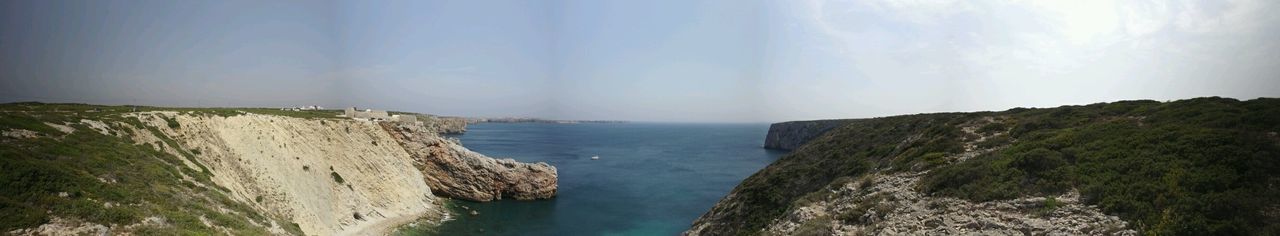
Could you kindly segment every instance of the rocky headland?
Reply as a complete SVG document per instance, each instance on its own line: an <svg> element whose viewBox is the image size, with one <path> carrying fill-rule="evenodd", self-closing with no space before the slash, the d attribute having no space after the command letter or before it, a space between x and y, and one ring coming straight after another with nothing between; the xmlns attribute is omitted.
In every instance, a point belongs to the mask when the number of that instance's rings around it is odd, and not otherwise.
<svg viewBox="0 0 1280 236"><path fill-rule="evenodd" d="M839 119L835 120L792 121L771 124L765 139L764 147L769 149L790 150L796 149L805 143L835 128L852 121L847 119Z"/></svg>
<svg viewBox="0 0 1280 236"><path fill-rule="evenodd" d="M433 134L431 130L408 124L386 122L380 124L411 156L415 167L419 168L435 193L449 197L482 202L502 199L506 197L522 200L542 199L554 197L557 189L557 173L555 168L545 163L523 163L508 159L494 159L469 150L454 140L443 138Z"/></svg>
<svg viewBox="0 0 1280 236"><path fill-rule="evenodd" d="M398 226L421 220L436 222L447 217L440 195L476 201L549 198L556 194L556 169L544 163L532 164L486 157L438 134L464 132L466 122L460 119L428 119L409 123L338 118L334 111L282 111L274 109L113 107L76 104L0 104L0 152L5 153L0 181L7 187L0 199L4 209L3 232L18 235L110 234L347 235L375 235L388 233Z"/></svg>
<svg viewBox="0 0 1280 236"><path fill-rule="evenodd" d="M466 127L469 121L465 118L455 117L448 117L418 114L419 118L425 128L429 132L440 134L462 134L466 132Z"/></svg>
<svg viewBox="0 0 1280 236"><path fill-rule="evenodd" d="M1245 101L1212 97L1167 102L1131 101L1039 109L1017 108L1001 112L939 113L837 121L804 121L773 124L767 137L768 147L795 150L743 181L693 224L685 235L1063 235L1192 235L1277 234L1280 226L1280 161L1280 99L1262 98Z"/></svg>

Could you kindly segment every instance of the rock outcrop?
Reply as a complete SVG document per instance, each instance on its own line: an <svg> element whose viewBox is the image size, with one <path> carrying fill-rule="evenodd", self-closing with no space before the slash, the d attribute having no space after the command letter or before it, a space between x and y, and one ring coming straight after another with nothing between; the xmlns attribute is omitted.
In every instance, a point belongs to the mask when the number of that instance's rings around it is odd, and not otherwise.
<svg viewBox="0 0 1280 236"><path fill-rule="evenodd" d="M1040 235L1137 235L1136 231L1129 229L1128 224L1117 217L1104 214L1096 207L1081 203L1079 193L1075 191L1051 198L1041 197L1026 197L1018 199L977 203L954 198L926 196L913 189L919 179L920 173L901 173L885 176L873 175L860 182L852 181L839 185L828 198L810 202L796 207L765 229L766 235L868 235L880 233L891 235L902 234L947 235L1019 235L1023 234Z"/></svg>
<svg viewBox="0 0 1280 236"><path fill-rule="evenodd" d="M431 187L434 193L454 198L483 202L502 199L506 197L523 200L550 198L555 196L558 184L557 173L555 168L545 163L523 163L508 159L496 159L468 150L455 141L444 138L434 134L432 129L414 124L392 123L381 123L382 127L396 139L412 157L413 164L421 170L426 181Z"/></svg>
<svg viewBox="0 0 1280 236"><path fill-rule="evenodd" d="M1050 108L1018 108L997 112L921 114L841 121L808 121L773 124L766 146L795 150L747 178L698 219L684 235L1067 235L1276 234L1280 194L1274 186L1280 169L1276 114L1280 114L1280 99L1262 98L1246 101L1213 97L1166 102L1130 101ZM1220 182L1204 186L1205 178ZM1225 192L1238 193L1223 198Z"/></svg>
<svg viewBox="0 0 1280 236"><path fill-rule="evenodd" d="M823 120L801 121L794 121L777 123L771 124L766 137L764 147L769 149L792 150L797 148L811 140L818 137L827 132L851 121L847 119L842 119L838 120Z"/></svg>
<svg viewBox="0 0 1280 236"><path fill-rule="evenodd" d="M838 178L826 187L807 194L791 204L784 213L769 221L760 232L766 235L831 235L906 234L946 235L967 234L992 235L1027 234L1040 235L1137 235L1136 231L1129 229L1128 224L1117 217L1104 214L1098 209L1079 202L1079 193L1074 191L1049 201L1044 197L1027 197L1011 200L978 203L955 198L932 196L917 191L919 179L927 170L918 172L881 170L863 174L857 178ZM980 127L1002 122L1003 117L980 117L966 122L958 123L956 129L967 137L958 145L963 152L941 157L946 161L961 162L1002 148L984 148L977 144L1004 134L1006 130L979 132ZM732 193L695 223L685 235L720 235L725 227L740 227L739 222L725 222L729 219L740 218L743 205L736 193ZM791 124L791 128L815 129L824 124L799 122ZM926 139L920 134L900 135L904 144ZM811 135L803 132L787 132L781 134ZM840 139L827 137L821 142L829 142ZM903 166L917 170L920 166Z"/></svg>
<svg viewBox="0 0 1280 236"><path fill-rule="evenodd" d="M795 151L746 179L708 211L697 219L685 235L747 235L764 233L770 226L776 224L789 214L806 214L802 212L792 212L797 201L809 195L827 193L827 189L821 189L835 179L848 179L849 169L866 169L864 160L857 160L840 163L836 157L855 156L847 153L832 154L832 150L857 151L865 150L864 146L886 146L896 148L922 140L920 134L935 117L892 117L890 118L783 122L771 125L768 140L773 140L776 146L782 140ZM873 139L863 136L878 127L900 127ZM811 217L800 217L796 224L815 223L833 218L829 216L823 218ZM796 229L775 230L774 232L799 234ZM822 233L810 233L806 235L825 235Z"/></svg>
<svg viewBox="0 0 1280 236"><path fill-rule="evenodd" d="M145 125L176 141L180 147L161 146L165 151L178 155L185 151L196 152L195 160L211 172L213 183L230 190L230 197L267 213L281 215L292 220L307 234L326 235L355 235L388 230L387 221L413 220L428 214L444 214L421 172L414 168L410 154L396 144L395 140L375 123L345 119L311 119L269 115L249 114L224 117L214 116L196 116L173 112L147 112L125 115L135 116ZM156 137L144 135L139 142L158 143ZM146 127L135 127L132 133L147 134ZM173 127L166 125L166 119L174 120L180 125Z"/></svg>
<svg viewBox="0 0 1280 236"><path fill-rule="evenodd" d="M0 226L0 235L156 234L161 235L384 235L400 226L416 222L432 224L449 217L438 195L483 202L503 198L533 199L554 197L557 187L556 169L544 163L531 164L489 158L464 148L456 140L439 136L443 133L464 133L466 120L425 115L428 119L381 122L331 117L323 111L283 112L262 109L204 108L180 109L149 108L137 113L134 108L68 104L20 104L0 104L0 151L7 154L0 163L6 168L0 182L16 189L0 198L17 200L0 202L11 215ZM54 210L65 206L73 206L76 211Z"/></svg>
<svg viewBox="0 0 1280 236"><path fill-rule="evenodd" d="M467 121L465 118L451 117L445 117L430 115L420 115L420 119L429 131L440 134L461 134L466 132Z"/></svg>

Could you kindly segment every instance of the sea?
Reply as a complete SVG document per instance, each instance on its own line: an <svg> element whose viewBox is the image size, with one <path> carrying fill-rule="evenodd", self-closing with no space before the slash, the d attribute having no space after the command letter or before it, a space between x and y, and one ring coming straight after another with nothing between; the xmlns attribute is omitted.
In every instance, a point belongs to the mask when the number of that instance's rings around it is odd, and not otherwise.
<svg viewBox="0 0 1280 236"><path fill-rule="evenodd" d="M558 194L554 199L529 201L505 200L483 203L452 200L446 204L452 212L452 219L434 227L426 227L401 232L408 235L677 235L690 227L692 222L733 189L739 182L781 157L785 152L762 148L769 124L644 123L589 123L567 124L537 123L481 123L468 125L466 134L454 135L465 147L494 158L510 158L524 162L545 162L557 167L559 178ZM473 209L478 215L469 214Z"/></svg>

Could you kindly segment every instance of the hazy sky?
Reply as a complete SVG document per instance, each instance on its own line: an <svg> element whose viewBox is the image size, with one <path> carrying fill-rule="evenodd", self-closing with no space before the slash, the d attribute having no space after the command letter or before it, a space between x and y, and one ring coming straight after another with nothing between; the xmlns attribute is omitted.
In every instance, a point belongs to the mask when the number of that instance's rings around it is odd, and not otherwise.
<svg viewBox="0 0 1280 236"><path fill-rule="evenodd" d="M1169 100L1203 96L1221 96L1245 99L1280 96L1280 13L1280 1L1260 0L1214 1L937 1L920 0L698 1L681 0L631 1L594 0L496 1L21 1L0 1L0 102L31 101L178 106L356 106L460 116L520 116L567 119L610 119L652 121L748 122L880 116L941 111L1002 110L1013 107L1040 107L1131 99Z"/></svg>

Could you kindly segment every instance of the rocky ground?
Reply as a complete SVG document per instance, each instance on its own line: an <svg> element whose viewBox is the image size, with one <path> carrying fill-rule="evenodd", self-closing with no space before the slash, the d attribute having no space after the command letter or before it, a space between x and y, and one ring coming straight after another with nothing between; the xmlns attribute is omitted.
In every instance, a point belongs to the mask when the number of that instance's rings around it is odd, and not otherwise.
<svg viewBox="0 0 1280 236"><path fill-rule="evenodd" d="M555 196L557 189L557 173L555 168L545 163L523 163L508 159L498 159L490 158L462 147L458 142L435 135L428 129L413 125L390 123L382 123L383 128L389 132L412 157L415 166L422 170L427 182L435 193L454 198L476 201L489 201L502 199L505 197L524 200L550 198Z"/></svg>
<svg viewBox="0 0 1280 236"><path fill-rule="evenodd" d="M1027 197L1011 200L977 203L955 198L927 196L918 191L918 181L927 171L915 172L898 172L889 174L873 173L846 182L824 192L814 194L818 199L796 207L765 229L767 235L868 235L872 234L979 235L1137 235L1136 231L1127 229L1127 223L1117 217L1103 214L1097 208L1080 203L1077 190L1060 196L1044 197ZM983 117L960 125L959 129L972 138L963 143L965 152L946 157L952 164L962 162L982 154L998 150L1003 147L983 149L976 144L1006 132L980 133L978 128L1005 118L999 117Z"/></svg>
<svg viewBox="0 0 1280 236"><path fill-rule="evenodd" d="M544 163L532 164L486 157L439 135L443 133L459 133L465 130L465 120L434 119L410 124L363 121L333 117L319 112L297 114L258 109L270 114L223 109L163 110L94 114L98 109L90 107L82 111L93 116L69 112L27 113L24 109L0 114L37 114L67 116L44 124L22 124L32 128L6 128L0 131L0 145L51 139L56 142L72 134L90 134L122 145L154 150L154 154L176 158L163 168L182 169L171 173L188 188L161 188L185 191L164 193L188 199L198 199L220 203L206 205L206 212L195 212L183 222L161 215L142 215L140 220L124 224L85 220L50 211L50 217L32 225L9 229L1 234L26 235L104 235L146 232L177 232L194 227L204 227L190 232L225 234L384 235L405 224L438 222L448 217L441 200L434 193L468 200L485 201L505 198L524 199L550 198L556 194L556 169ZM87 199L105 209L122 209L140 206ZM71 201L86 201L83 193L54 193L54 197ZM113 174L99 175L96 179L110 188L118 181ZM7 122L21 121L19 116L6 116ZM129 191L156 191L142 188ZM79 145L103 145L98 142Z"/></svg>
<svg viewBox="0 0 1280 236"><path fill-rule="evenodd" d="M766 137L764 147L772 149L791 150L798 148L806 142L826 132L850 121L851 120L816 120L814 121L801 121L785 122L772 124Z"/></svg>
<svg viewBox="0 0 1280 236"><path fill-rule="evenodd" d="M428 185L422 181L422 174L412 167L410 156L374 123L343 119L311 119L252 114L226 117L206 116L190 116L172 112L130 113L177 141L181 147L162 146L166 151L178 154L184 150L200 153L194 156L213 173L212 179L220 186L230 189L233 197L262 210L287 216L309 234L353 234L365 230L383 220L440 213ZM164 119L174 119L179 124L176 128L167 126ZM155 137L143 137L142 142L156 142Z"/></svg>
<svg viewBox="0 0 1280 236"><path fill-rule="evenodd" d="M440 134L461 134L466 132L467 121L465 118L453 117L445 117L430 115L419 115L419 119L428 131Z"/></svg>
<svg viewBox="0 0 1280 236"><path fill-rule="evenodd" d="M899 173L901 174L869 176L862 180L849 182L832 191L830 198L812 202L793 210L767 228L764 233L771 235L870 235L874 234L977 235L1137 235L1135 231L1127 229L1127 223L1114 216L1104 215L1096 207L1080 204L1077 191L1053 197L1028 197L1011 200L976 203L953 198L925 196L914 189L921 173Z"/></svg>
<svg viewBox="0 0 1280 236"><path fill-rule="evenodd" d="M1137 235L1135 231L1117 217L1104 214L1096 207L1082 204L1077 190L1059 196L1039 197L1026 197L1010 200L977 203L961 199L926 195L920 192L918 181L931 169L918 164L899 170L885 168L851 178L838 179L826 188L806 195L793 203L782 216L776 218L759 232L765 235L1046 235ZM946 164L961 163L983 154L999 150L1006 147L980 147L980 143L1009 131L979 132L979 128L1006 119L1005 117L982 117L957 125L965 135L962 145L964 152L944 156ZM821 122L814 125L794 122L775 124L771 129L771 137L777 142L796 139L790 135L806 136L810 133L827 129ZM723 216L724 212L712 211L695 223L685 235L720 235L714 228L724 226L712 220ZM732 193L717 204L717 209L735 209L731 204L744 204ZM919 134L906 136L898 145L916 142L924 137ZM784 134L774 135L773 130Z"/></svg>

